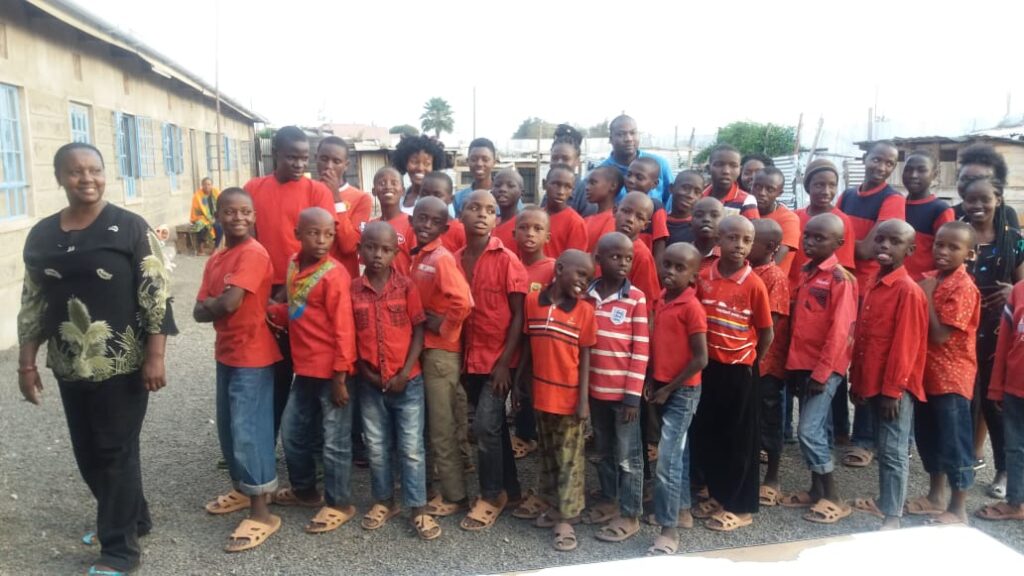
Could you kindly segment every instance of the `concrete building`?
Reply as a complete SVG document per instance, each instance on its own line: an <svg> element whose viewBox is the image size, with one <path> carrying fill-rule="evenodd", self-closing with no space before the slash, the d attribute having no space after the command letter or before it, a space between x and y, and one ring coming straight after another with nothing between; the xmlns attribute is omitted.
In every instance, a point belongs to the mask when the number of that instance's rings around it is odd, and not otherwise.
<svg viewBox="0 0 1024 576"><path fill-rule="evenodd" d="M16 345L16 317L23 275L22 248L29 229L40 219L66 206L66 197L55 181L52 164L53 153L62 145L73 140L89 142L98 147L105 159L107 180L105 198L144 216L152 226L187 223L191 197L202 177L210 174L221 187L243 184L256 170L254 147L255 125L264 119L227 98L221 97L220 130L218 126L214 88L164 57L73 4L62 0L0 0L0 300L9 304L0 310L0 348Z"/></svg>

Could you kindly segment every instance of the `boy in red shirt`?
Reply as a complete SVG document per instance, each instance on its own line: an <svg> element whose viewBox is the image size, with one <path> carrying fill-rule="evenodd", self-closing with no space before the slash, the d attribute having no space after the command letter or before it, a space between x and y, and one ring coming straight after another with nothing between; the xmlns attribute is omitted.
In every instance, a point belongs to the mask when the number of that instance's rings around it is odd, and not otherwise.
<svg viewBox="0 0 1024 576"><path fill-rule="evenodd" d="M809 491L788 495L780 503L786 507L811 507L804 519L820 523L833 523L851 514L851 508L845 505L839 495L833 475L834 467L829 432L833 400L842 388L849 365L858 298L856 278L839 264L836 253L844 241L844 223L838 215L823 212L810 219L804 228L801 252L807 259L796 284L791 320L792 332L785 366L800 398L799 441L802 455L811 475L811 486ZM843 397L843 408L848 410Z"/></svg>
<svg viewBox="0 0 1024 576"><path fill-rule="evenodd" d="M932 245L939 229L946 223L955 220L953 210L948 203L931 193L930 187L937 173L937 161L928 151L915 151L906 158L902 174L903 184L907 191L905 203L905 219L916 231L916 249L906 262L907 269L914 281L921 281L925 274L936 268L932 252Z"/></svg>
<svg viewBox="0 0 1024 576"><path fill-rule="evenodd" d="M230 188L223 191L218 199L215 215L224 236L224 247L213 254L206 263L193 314L196 322L213 322L217 333L215 348L217 364L217 419L219 444L235 489L205 505L210 514L224 514L249 507L249 518L242 522L229 541L226 551L240 551L258 546L281 526L280 518L269 513L265 495L273 492L277 485L273 420L274 364L281 359L276 343L265 321L272 280L272 267L268 252L249 235L254 219L252 200L246 192L238 188Z"/></svg>
<svg viewBox="0 0 1024 576"><path fill-rule="evenodd" d="M879 271L863 298L855 334L850 395L855 404L867 407L874 421L879 469L880 496L877 502L870 500L856 500L854 506L884 517L883 530L900 527L909 470L909 439L913 418L913 398L924 402L923 377L927 352L928 330L928 302L925 293L910 277L902 263L914 250L915 229L902 220L886 220L876 227L872 236Z"/></svg>
<svg viewBox="0 0 1024 576"><path fill-rule="evenodd" d="M703 197L694 204L693 213L693 223L695 238L694 245L701 257L700 270L702 272L716 265L720 255L718 243L718 226L725 213L725 209L721 202L712 197Z"/></svg>
<svg viewBox="0 0 1024 576"><path fill-rule="evenodd" d="M753 177L753 194L757 202L760 218L773 220L778 224L782 232L782 237L774 260L784 274L788 276L799 245L800 237L800 224L798 216L786 206L778 202L778 198L786 187L786 179L784 174L777 168L770 166L759 170Z"/></svg>
<svg viewBox="0 0 1024 576"><path fill-rule="evenodd" d="M627 191L637 191L649 196L651 191L660 186L660 178L661 166L656 160L650 157L641 157L636 159L629 165L624 182ZM652 198L653 210L649 221L639 236L657 261L664 250L669 233L667 227L667 216L664 206L660 200Z"/></svg>
<svg viewBox="0 0 1024 576"><path fill-rule="evenodd" d="M740 215L752 220L760 217L755 197L741 190L738 181L741 169L741 155L736 148L728 144L719 144L712 149L709 158L709 163L711 178L711 183L704 192L704 197L712 197L718 200L724 205L725 215Z"/></svg>
<svg viewBox="0 0 1024 576"><path fill-rule="evenodd" d="M508 168L501 171L495 176L491 193L494 197L500 212L499 222L494 229L492 235L501 241L506 248L516 254L516 246L514 237L516 217L521 205L520 201L524 188L522 176L514 169Z"/></svg>
<svg viewBox="0 0 1024 576"><path fill-rule="evenodd" d="M604 166L593 169L586 177L586 202L597 206L597 212L584 218L587 229L588 239L587 253L594 253L597 243L604 234L615 230L614 212L616 197L624 185L624 178L620 171L612 166Z"/></svg>
<svg viewBox="0 0 1024 576"><path fill-rule="evenodd" d="M380 205L381 216L373 220L387 223L395 230L397 239L398 252L395 256L394 267L400 274L408 275L411 267L411 250L415 245L415 234L412 229L409 215L402 211L401 203L404 190L402 177L396 168L384 167L376 172L373 182L373 193Z"/></svg>
<svg viewBox="0 0 1024 576"><path fill-rule="evenodd" d="M965 222L949 222L939 228L931 247L936 271L925 273L921 286L929 300L929 339L923 386L928 400L915 406L915 437L923 466L930 476L929 495L907 501L907 513L933 515L938 523L967 523L966 492L973 483L974 477L972 400L977 369L975 341L980 320L980 293L964 266L965 260L971 256L976 240L975 230ZM947 476L951 492L948 504L944 501Z"/></svg>
<svg viewBox="0 0 1024 576"><path fill-rule="evenodd" d="M767 456L767 467L759 493L760 505L775 506L780 498L778 473L783 445L783 427L782 422L786 372L785 363L789 340L790 294L787 276L776 263L777 252L782 246L783 232L776 220L762 218L753 221L755 232L754 243L747 260L768 291L774 336L772 343L764 357L759 361L760 417L760 446ZM762 171L755 176L754 189L764 186Z"/></svg>
<svg viewBox="0 0 1024 576"><path fill-rule="evenodd" d="M370 463L372 497L376 501L361 521L364 529L377 530L400 511L401 506L395 502L392 463L396 451L401 473L401 488L403 504L411 509L411 522L421 540L432 540L441 536L441 528L426 511L426 471L424 439L424 386L418 358L423 348L425 315L417 289L410 278L395 269L394 260L400 249L394 229L382 222L367 223L362 235L359 250L365 273L352 287L352 305L356 330L360 336L357 341L360 406Z"/></svg>
<svg viewBox="0 0 1024 576"><path fill-rule="evenodd" d="M646 193L638 192L628 192L615 210L615 219L616 231L625 235L633 241L634 247L634 254L632 268L630 272L629 279L632 284L641 290L648 299L656 298L660 291L660 287L655 263L652 253L645 243L639 237L640 233L649 224L654 208L653 200Z"/></svg>
<svg viewBox="0 0 1024 576"><path fill-rule="evenodd" d="M319 142L316 153L317 177L333 194L337 225L335 243L332 247L331 255L345 267L351 278L359 277L359 266L357 248L359 233L365 223L370 220L374 201L371 195L350 185L346 180L346 174L349 164L348 145L343 139L336 136L327 136Z"/></svg>
<svg viewBox="0 0 1024 576"><path fill-rule="evenodd" d="M588 246L587 228L582 217L574 210L568 207L567 203L572 193L576 177L572 168L564 164L552 164L543 183L546 197L545 208L550 218L549 226L550 231L549 241L544 245L544 255L555 259L568 249L586 250Z"/></svg>
<svg viewBox="0 0 1024 576"><path fill-rule="evenodd" d="M589 416L588 392L590 349L597 339L593 305L581 298L590 283L594 270L591 256L579 250L568 250L557 259L554 282L539 292L532 292L526 297L524 330L524 363L532 366L532 393L537 420L540 467L538 478L538 497L557 504L557 510L548 510L538 517L535 524L539 527L552 527L554 535L553 547L560 551L571 551L577 548L577 539L572 524L577 522L584 505L584 422Z"/></svg>
<svg viewBox="0 0 1024 576"><path fill-rule="evenodd" d="M350 295L351 280L343 265L328 255L334 242L335 224L333 216L320 208L309 208L301 212L296 234L301 243L301 251L293 257L287 275L288 303L274 306L269 312L274 325L287 329L294 356L295 376L282 422L282 440L291 487L277 491L275 503L286 505L323 506L306 527L308 533L320 533L334 530L352 518L356 512L351 496L352 430L353 409L350 400L351 385L347 378L355 363L355 338ZM316 488L316 468L314 451L323 438L324 499Z"/></svg>
<svg viewBox="0 0 1024 576"><path fill-rule="evenodd" d="M417 202L412 217L412 225L416 235L417 247L413 249L411 277L421 296L426 315L424 346L421 357L423 372L431 464L436 471L440 489L428 504L427 513L436 516L449 516L466 508L468 504L460 434L466 428L459 423L467 418L461 381L461 343L462 325L474 305L469 288L453 255L443 245L444 234L448 229L449 209L441 199L424 194ZM428 188L431 178L429 174L421 186L421 192Z"/></svg>
<svg viewBox="0 0 1024 576"><path fill-rule="evenodd" d="M702 381L713 383L704 390L694 423L694 464L704 473L711 499L701 504L695 516L708 519L705 525L712 530L731 531L751 524L759 503L758 457L760 444L758 395L752 367L757 360L764 357L773 339L772 317L767 289L746 261L754 242L754 228L750 220L738 215L724 217L719 225L719 245L721 257L713 267L707 268L700 273L698 292L707 317L709 362L702 375Z"/></svg>
<svg viewBox="0 0 1024 576"><path fill-rule="evenodd" d="M708 363L706 314L697 297L694 285L699 273L700 255L692 245L684 242L668 246L661 262L661 279L665 289L656 302L651 364L653 381L649 399L661 415L661 429L654 495L654 521L662 530L649 551L653 554L675 554L679 544L678 527L693 527L690 498L689 428L701 397L701 372Z"/></svg>
<svg viewBox="0 0 1024 576"><path fill-rule="evenodd" d="M526 271L514 253L492 235L497 215L497 202L491 192L480 190L468 194L460 217L467 231L467 245L455 256L470 286L475 305L463 328L465 385L470 398L475 400L476 412L473 425L478 447L478 469L480 484L480 496L460 524L464 530L475 531L492 526L509 501L519 501L521 494L505 411L505 404L512 382L511 371L516 365L523 321L523 301L528 288Z"/></svg>
<svg viewBox="0 0 1024 576"><path fill-rule="evenodd" d="M456 219L453 201L453 182L445 172L435 171L429 173L425 176L420 188L421 197L431 196L441 199L445 204L449 216L447 230L441 237L443 246L453 254L466 245L466 239L465 230L461 222Z"/></svg>

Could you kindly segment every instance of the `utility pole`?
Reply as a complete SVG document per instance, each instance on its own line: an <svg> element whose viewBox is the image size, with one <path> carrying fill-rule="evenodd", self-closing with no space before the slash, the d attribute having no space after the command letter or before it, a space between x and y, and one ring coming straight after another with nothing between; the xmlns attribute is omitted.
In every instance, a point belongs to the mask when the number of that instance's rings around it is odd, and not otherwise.
<svg viewBox="0 0 1024 576"><path fill-rule="evenodd" d="M221 105L221 100L219 86L219 28L220 0L215 0L215 89L216 111L216 141L217 163L217 178L218 188L223 189L222 174L223 163L222 148Z"/></svg>
<svg viewBox="0 0 1024 576"><path fill-rule="evenodd" d="M874 135L874 109L869 106L868 113L868 123L867 138L868 142L873 141Z"/></svg>
<svg viewBox="0 0 1024 576"><path fill-rule="evenodd" d="M473 139L476 139L477 132L476 129L476 87L474 84L472 91L472 131Z"/></svg>
<svg viewBox="0 0 1024 576"><path fill-rule="evenodd" d="M688 145L687 164L686 169L692 169L692 162L693 152L695 137L695 127L691 127L691 133L689 139Z"/></svg>
<svg viewBox="0 0 1024 576"><path fill-rule="evenodd" d="M801 112L798 118L798 122L795 133L793 154L797 156L797 160L799 161L800 146L802 129L803 113Z"/></svg>

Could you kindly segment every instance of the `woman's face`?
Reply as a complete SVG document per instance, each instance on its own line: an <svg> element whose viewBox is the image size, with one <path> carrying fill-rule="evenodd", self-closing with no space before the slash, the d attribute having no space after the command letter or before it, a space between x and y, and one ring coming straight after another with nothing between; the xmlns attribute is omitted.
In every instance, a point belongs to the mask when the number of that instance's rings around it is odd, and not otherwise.
<svg viewBox="0 0 1024 576"><path fill-rule="evenodd" d="M551 153L551 164L564 164L574 169L578 168L579 164L579 155L570 143L561 142L552 146Z"/></svg>
<svg viewBox="0 0 1024 576"><path fill-rule="evenodd" d="M65 155L57 175L59 184L65 190L70 204L87 205L101 201L105 188L105 176L103 163L100 157L92 150L80 148L72 150Z"/></svg>
<svg viewBox="0 0 1024 576"><path fill-rule="evenodd" d="M972 225L987 224L993 221L995 210L1000 201L995 188L990 181L985 179L974 181L967 185L963 198L963 206L965 214Z"/></svg>
<svg viewBox="0 0 1024 576"><path fill-rule="evenodd" d="M433 157L428 153L424 151L418 151L409 156L406 166L406 171L413 185L420 186L426 174L433 170Z"/></svg>

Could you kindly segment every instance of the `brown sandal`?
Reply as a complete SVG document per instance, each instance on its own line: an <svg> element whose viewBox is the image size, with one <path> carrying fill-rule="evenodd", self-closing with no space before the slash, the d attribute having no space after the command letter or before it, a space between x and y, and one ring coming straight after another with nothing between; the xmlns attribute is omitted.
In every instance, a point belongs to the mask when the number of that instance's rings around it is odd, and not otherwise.
<svg viewBox="0 0 1024 576"><path fill-rule="evenodd" d="M638 519L629 519L617 517L601 527L595 536L598 540L615 543L624 541L632 537L638 533L640 529L640 524Z"/></svg>
<svg viewBox="0 0 1024 576"><path fill-rule="evenodd" d="M324 533L332 531L343 525L353 518L356 512L354 507L350 505L347 511L328 506L323 506L304 528L307 533L314 534Z"/></svg>
<svg viewBox="0 0 1024 576"><path fill-rule="evenodd" d="M465 505L446 501L439 493L429 500L425 508L425 513L431 516L444 517L450 516L465 510Z"/></svg>
<svg viewBox="0 0 1024 576"><path fill-rule="evenodd" d="M515 507L512 512L513 517L520 519L534 520L549 509L551 505L534 494L530 494Z"/></svg>
<svg viewBox="0 0 1024 576"><path fill-rule="evenodd" d="M475 500L470 510L460 523L460 528L467 531L479 531L491 527L496 521L501 514L507 504L508 500L507 494L502 493L498 506L493 505L483 498L479 497ZM470 521L477 523L476 525L470 523Z"/></svg>
<svg viewBox="0 0 1024 576"><path fill-rule="evenodd" d="M230 537L232 541L245 540L245 544L236 544L230 543L225 546L224 551L234 553L252 549L262 544L281 527L281 518L275 515L271 515L269 524L265 524L248 518L241 521L236 530L232 533Z"/></svg>
<svg viewBox="0 0 1024 576"><path fill-rule="evenodd" d="M833 524L851 515L853 510L851 507L843 503L835 503L826 499L821 499L803 515L803 519L812 522L822 524Z"/></svg>
<svg viewBox="0 0 1024 576"><path fill-rule="evenodd" d="M808 492L800 492L780 497L779 504L785 508L809 508L815 504L816 502Z"/></svg>
<svg viewBox="0 0 1024 576"><path fill-rule="evenodd" d="M412 519L412 523L417 532L417 534L421 540L428 541L433 540L441 536L442 530L433 517L428 514L419 514Z"/></svg>
<svg viewBox="0 0 1024 576"><path fill-rule="evenodd" d="M705 522L705 527L712 530L722 532L730 532L749 525L753 523L753 517L742 518L730 512L722 510L714 515Z"/></svg>
<svg viewBox="0 0 1024 576"><path fill-rule="evenodd" d="M293 506L311 508L316 508L324 505L323 495L319 495L315 501L309 500L302 500L296 495L292 488L282 488L273 494L271 503L282 506Z"/></svg>
<svg viewBox="0 0 1024 576"><path fill-rule="evenodd" d="M371 508L364 516L361 522L362 529L371 530L376 530L385 525L387 521L400 513L400 509L398 505L391 508L379 503L375 503Z"/></svg>
<svg viewBox="0 0 1024 576"><path fill-rule="evenodd" d="M215 500L211 501L205 505L205 509L209 514L218 515L226 514L251 507L251 501L250 497L236 490L232 489L231 491L224 495L217 496Z"/></svg>

